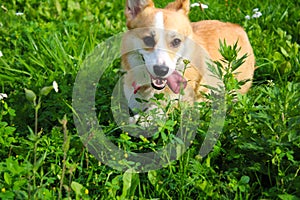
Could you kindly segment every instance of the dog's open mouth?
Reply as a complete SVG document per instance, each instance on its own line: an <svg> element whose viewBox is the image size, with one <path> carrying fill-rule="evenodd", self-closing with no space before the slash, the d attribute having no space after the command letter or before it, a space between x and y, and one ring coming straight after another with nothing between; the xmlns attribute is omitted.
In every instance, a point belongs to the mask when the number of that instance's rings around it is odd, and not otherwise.
<svg viewBox="0 0 300 200"><path fill-rule="evenodd" d="M151 81L152 87L158 90L162 90L163 89L168 85L169 88L176 94L180 93L180 91L186 88L187 82L185 78L176 71L174 71L171 75L166 78L152 77L151 75Z"/></svg>
<svg viewBox="0 0 300 200"><path fill-rule="evenodd" d="M151 81L152 87L158 90L160 90L164 89L167 83L167 80L166 79L156 78L151 78Z"/></svg>

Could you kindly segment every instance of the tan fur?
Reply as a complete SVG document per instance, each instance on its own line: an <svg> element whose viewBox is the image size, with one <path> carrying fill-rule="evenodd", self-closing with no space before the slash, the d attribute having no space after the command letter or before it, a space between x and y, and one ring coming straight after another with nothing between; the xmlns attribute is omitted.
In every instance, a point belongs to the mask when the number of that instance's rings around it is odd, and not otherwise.
<svg viewBox="0 0 300 200"><path fill-rule="evenodd" d="M212 78L207 65L207 58L214 60L218 60L222 58L219 52L219 40L223 41L225 38L227 45L232 45L238 41L238 46L242 48L239 54L239 58L247 52L248 56L245 62L238 70L237 79L240 80L253 79L255 61L253 51L245 31L238 25L230 23L226 23L214 20L203 21L192 23L188 19L187 15L189 11L189 0L177 0L169 5L164 9L155 8L152 0L127 0L127 6L125 12L127 19L127 26L131 31L124 36L122 46L122 64L124 68L128 72L123 83L130 89L132 82L136 81L140 75L133 71L129 71L136 63L135 59L137 55L129 56L128 51L135 49L134 44L137 39L143 38L147 31L133 31L139 28L149 28L154 26L153 18L157 12L163 12L165 29L171 30L175 30L179 33L190 38L198 44L197 47L190 45L190 57L195 61L192 66L186 69L184 76L188 81L188 85L185 90L185 97L182 99L189 101L201 101L201 92L206 92L209 90L201 85L210 85L215 86L218 84L218 80ZM150 86L144 88L140 92L152 90L153 94L163 92L175 96L167 87L161 91L157 91ZM243 94L247 92L251 86L251 80L241 87L239 92ZM139 11L137 14L134 9L129 6L135 3ZM144 48L142 42L139 48Z"/></svg>
<svg viewBox="0 0 300 200"><path fill-rule="evenodd" d="M234 45L238 40L238 45L241 49L237 57L240 57L247 53L248 56L245 62L242 66L238 68L237 73L237 78L239 81L244 80L248 80L248 79L252 80L255 68L255 61L254 54L246 33L243 28L236 24L228 23L221 22L216 20L206 20L208 21L203 21L192 23L193 30L199 39L200 44L207 50L212 60L220 60L222 57L218 50L219 48L219 39L222 41L226 40L227 45ZM240 93L244 94L248 91L251 86L251 80L240 88Z"/></svg>
<svg viewBox="0 0 300 200"><path fill-rule="evenodd" d="M177 0L177 1L170 3L165 7L165 9L174 11L181 12L183 14L187 15L190 9L190 2L186 0Z"/></svg>

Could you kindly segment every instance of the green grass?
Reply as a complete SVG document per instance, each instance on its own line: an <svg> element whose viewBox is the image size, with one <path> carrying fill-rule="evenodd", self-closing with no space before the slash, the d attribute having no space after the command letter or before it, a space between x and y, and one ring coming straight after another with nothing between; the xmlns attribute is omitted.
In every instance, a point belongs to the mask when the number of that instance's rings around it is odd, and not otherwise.
<svg viewBox="0 0 300 200"><path fill-rule="evenodd" d="M203 12L197 8L191 9L190 20L215 19L237 23L243 26L248 34L256 56L257 67L252 88L247 95L238 97L238 102L228 101L225 125L219 139L212 152L202 159L198 154L200 145L209 123L209 107L203 105L202 116L196 139L190 149L178 160L159 170L138 174L114 170L95 159L82 144L74 125L72 107L72 90L78 70L87 57L99 43L116 34L126 30L126 25L123 8L124 2L56 0L40 1L13 0L1 2L0 15L0 50L3 55L0 59L0 92L9 95L0 102L0 199L196 199L300 199L300 56L299 52L300 38L300 4L297 0L289 1L270 0L262 1L207 0L203 2L210 7ZM118 69L121 61L117 60L104 72L103 83L98 85L96 104L99 121L104 132L119 146L125 149L156 148L167 143L176 128L176 112L170 123L163 125L155 141L156 145L144 139L134 138L118 129L110 112L110 96L116 82L122 74ZM25 88L35 93L40 102L28 101L24 92ZM246 20L245 15L252 15L254 8L258 8L262 14L261 18ZM59 85L59 93L51 91L51 86L54 79ZM50 86L49 94L41 93L41 89ZM159 7L167 4L166 0L156 2ZM16 12L23 12L22 16L17 16Z"/></svg>

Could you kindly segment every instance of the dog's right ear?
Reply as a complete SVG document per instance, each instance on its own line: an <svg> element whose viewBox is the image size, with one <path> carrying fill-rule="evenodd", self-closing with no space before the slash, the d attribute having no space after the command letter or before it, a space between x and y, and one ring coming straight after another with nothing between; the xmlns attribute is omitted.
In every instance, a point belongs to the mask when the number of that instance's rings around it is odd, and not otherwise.
<svg viewBox="0 0 300 200"><path fill-rule="evenodd" d="M152 0L126 0L126 4L125 15L127 19L127 23L128 22L132 20L141 12L146 8L149 7L154 7L154 4Z"/></svg>
<svg viewBox="0 0 300 200"><path fill-rule="evenodd" d="M174 2L172 2L168 4L165 8L167 9L181 12L183 14L187 15L189 13L190 7L190 0L177 0Z"/></svg>

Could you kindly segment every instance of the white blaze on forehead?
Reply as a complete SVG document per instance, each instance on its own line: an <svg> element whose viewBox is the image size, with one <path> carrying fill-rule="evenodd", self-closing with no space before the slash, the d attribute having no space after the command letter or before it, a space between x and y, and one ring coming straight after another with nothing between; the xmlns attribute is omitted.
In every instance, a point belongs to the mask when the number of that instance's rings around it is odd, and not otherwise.
<svg viewBox="0 0 300 200"><path fill-rule="evenodd" d="M163 12L159 12L155 14L155 28L160 29L164 29L164 19Z"/></svg>
<svg viewBox="0 0 300 200"><path fill-rule="evenodd" d="M163 29L165 28L164 21L164 17L163 12L157 12L154 17L154 23L153 25L155 34L156 42L157 42L155 46L153 51L150 52L143 49L140 50L140 52L143 56L148 72L154 77L156 77L153 67L156 65L164 65L168 67L169 69L168 74L164 77L168 77L171 73L172 74L176 67L176 64L179 57L177 56L171 56L172 54L170 50L166 44L166 39L168 31Z"/></svg>
<svg viewBox="0 0 300 200"><path fill-rule="evenodd" d="M155 22L154 26L157 39L157 42L155 50L153 51L153 55L156 57L152 60L155 60L156 63L154 64L159 65L166 65L169 59L169 58L165 44L164 24L164 19L163 12L157 12L154 17Z"/></svg>

